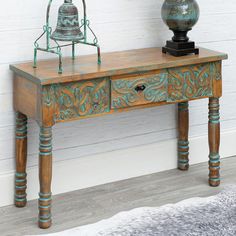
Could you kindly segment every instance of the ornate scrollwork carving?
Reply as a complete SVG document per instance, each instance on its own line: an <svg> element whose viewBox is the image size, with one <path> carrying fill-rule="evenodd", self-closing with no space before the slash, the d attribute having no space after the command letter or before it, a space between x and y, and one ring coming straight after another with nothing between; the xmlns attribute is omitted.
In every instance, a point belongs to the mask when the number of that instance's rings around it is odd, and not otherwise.
<svg viewBox="0 0 236 236"><path fill-rule="evenodd" d="M60 121L74 119L79 117L92 115L107 112L109 112L109 79L95 79L97 80L86 81L78 83L78 82L73 83L57 84L52 85L45 89L44 96L44 104L47 106L51 106L53 102L55 108L55 115L54 117L55 121Z"/></svg>
<svg viewBox="0 0 236 236"><path fill-rule="evenodd" d="M145 76L147 77L142 76L136 79L130 78L120 79L112 81L112 108L116 108L115 109L139 105L164 101L167 99L167 89L168 73L160 73L160 74L149 76Z"/></svg>
<svg viewBox="0 0 236 236"><path fill-rule="evenodd" d="M191 100L196 98L213 96L213 82L221 79L221 62L213 62L182 67L172 68L149 74L142 74L139 76L129 76L122 78L111 78L111 83L109 78L96 79L88 81L79 81L67 83L61 83L45 86L43 89L43 102L45 107L45 111L50 110L54 110L47 113L53 113L55 122L74 119L81 117L110 112L110 99L112 109L118 109L160 102L171 102Z"/></svg>
<svg viewBox="0 0 236 236"><path fill-rule="evenodd" d="M199 64L191 66L186 67L172 68L168 70L169 74L168 87L168 102L172 102L180 100L185 100L197 98L202 97L209 97L213 96L212 91L212 86L213 80L216 76L217 70L212 70L213 67L215 67L215 63L209 63L207 64Z"/></svg>

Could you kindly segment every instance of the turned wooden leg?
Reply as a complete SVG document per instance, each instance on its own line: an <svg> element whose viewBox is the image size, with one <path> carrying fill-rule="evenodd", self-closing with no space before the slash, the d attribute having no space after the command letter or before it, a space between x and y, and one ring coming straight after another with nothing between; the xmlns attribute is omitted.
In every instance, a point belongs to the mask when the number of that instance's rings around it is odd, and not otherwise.
<svg viewBox="0 0 236 236"><path fill-rule="evenodd" d="M188 139L189 127L189 111L188 106L189 108L188 102L183 102L178 104L178 129L179 133L178 142L178 167L180 170L184 170L184 171L189 169L189 143Z"/></svg>
<svg viewBox="0 0 236 236"><path fill-rule="evenodd" d="M27 181L26 176L27 176L26 172L27 152L27 116L19 112L16 112L16 164L15 185L15 205L18 207L23 207L25 206L27 201L26 194Z"/></svg>
<svg viewBox="0 0 236 236"><path fill-rule="evenodd" d="M219 102L219 98L210 98L209 101L209 126L208 130L209 140L209 147L210 151L209 160L209 172L210 170L209 177L209 184L214 187L219 186L220 184L220 157L219 153L220 139L220 119L219 108L220 110Z"/></svg>
<svg viewBox="0 0 236 236"><path fill-rule="evenodd" d="M40 137L39 158L39 177L40 183L39 204L39 227L45 229L50 227L51 225L51 200L52 202L51 195L52 197L51 191L52 169L52 128L50 127L41 127L40 130Z"/></svg>

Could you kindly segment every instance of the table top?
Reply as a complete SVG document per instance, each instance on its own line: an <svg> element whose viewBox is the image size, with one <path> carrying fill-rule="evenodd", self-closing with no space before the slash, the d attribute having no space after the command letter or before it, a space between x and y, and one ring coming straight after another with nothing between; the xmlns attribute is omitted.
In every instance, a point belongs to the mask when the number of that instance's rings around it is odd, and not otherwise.
<svg viewBox="0 0 236 236"><path fill-rule="evenodd" d="M106 53L102 54L102 65L97 65L97 55L78 56L74 61L69 57L63 59L63 73L58 75L58 59L42 60L38 62L37 68L33 68L33 62L21 63L23 64L10 65L10 69L17 74L30 80L38 84L44 85L56 83L60 82L60 83L84 80L102 77L118 75L148 71L161 69L209 62L218 61L227 59L227 54L201 48L199 55L189 55L181 57L175 57L167 54L163 54L161 48L147 48L143 49L138 49L126 51Z"/></svg>

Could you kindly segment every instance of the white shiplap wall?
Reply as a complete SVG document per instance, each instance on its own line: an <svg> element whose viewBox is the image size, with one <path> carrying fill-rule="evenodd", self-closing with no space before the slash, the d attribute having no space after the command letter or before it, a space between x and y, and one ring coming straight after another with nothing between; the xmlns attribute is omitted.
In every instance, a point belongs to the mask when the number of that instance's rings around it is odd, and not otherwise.
<svg viewBox="0 0 236 236"><path fill-rule="evenodd" d="M54 192L57 193L93 185L176 167L175 154L176 122L176 106L165 106L167 107L154 108L113 115L64 124L56 125L53 130L54 134L54 159L55 163L54 178ZM44 23L47 0L13 0L2 3L3 10L0 11L0 130L0 184L5 188L4 192L0 197L0 205L11 204L13 193L14 153L14 115L12 103L12 73L8 70L9 64L31 60L33 55L33 42L40 34ZM98 36L103 52L158 46L162 46L172 35L160 18L160 11L163 0L151 0L147 1L139 0L87 0L88 14L94 30ZM231 138L236 136L236 83L234 82L236 71L236 0L227 0L222 4L223 0L198 0L201 10L201 16L199 22L190 35L200 46L229 53L229 60L224 62L223 74L224 88L224 96L221 101L222 125L222 131L224 139L222 143L222 156L236 155L235 145L229 146ZM193 141L192 155L195 163L206 160L206 156L200 156L207 153L206 139L207 129L207 100L202 100L191 103L190 125L191 123L190 136ZM28 150L29 156L28 165L31 175L29 197L33 199L37 195L36 173L38 144L38 128L35 122L29 121L29 145ZM52 16L54 24L58 7L62 1L54 1ZM81 55L93 53L94 50L80 45L79 51ZM68 168L71 168L70 175L75 175L77 180L72 183L68 184L69 175ZM198 147L204 145L204 152L199 151ZM52 55L40 54L41 59ZM170 161L166 159L171 154L175 155Z"/></svg>

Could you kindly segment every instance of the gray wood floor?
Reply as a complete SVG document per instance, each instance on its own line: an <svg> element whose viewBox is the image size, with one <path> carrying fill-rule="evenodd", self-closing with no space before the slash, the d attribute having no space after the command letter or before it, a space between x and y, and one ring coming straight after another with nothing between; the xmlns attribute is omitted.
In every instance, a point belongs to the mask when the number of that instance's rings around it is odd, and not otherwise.
<svg viewBox="0 0 236 236"><path fill-rule="evenodd" d="M41 230L37 228L37 201L29 201L27 207L20 209L11 206L0 208L0 235L3 236L20 236L28 234L42 234L51 232L55 232L98 221L102 219L110 217L118 212L144 206L160 206L169 203L174 203L187 198L199 196L208 196L216 194L226 185L236 183L236 156L222 160L222 185L217 188L213 188L209 187L207 182L208 168L207 163L192 166L188 172L183 172L176 170L172 170L113 183L54 196L53 203L53 226L48 230Z"/></svg>

